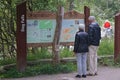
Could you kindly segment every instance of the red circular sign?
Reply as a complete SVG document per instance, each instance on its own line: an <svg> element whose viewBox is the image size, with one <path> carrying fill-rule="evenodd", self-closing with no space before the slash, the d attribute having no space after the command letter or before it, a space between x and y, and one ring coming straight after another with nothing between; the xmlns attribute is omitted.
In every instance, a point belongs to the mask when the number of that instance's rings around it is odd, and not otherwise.
<svg viewBox="0 0 120 80"><path fill-rule="evenodd" d="M110 21L109 23L108 21L104 23L104 27L106 28L110 28L111 24L110 26Z"/></svg>

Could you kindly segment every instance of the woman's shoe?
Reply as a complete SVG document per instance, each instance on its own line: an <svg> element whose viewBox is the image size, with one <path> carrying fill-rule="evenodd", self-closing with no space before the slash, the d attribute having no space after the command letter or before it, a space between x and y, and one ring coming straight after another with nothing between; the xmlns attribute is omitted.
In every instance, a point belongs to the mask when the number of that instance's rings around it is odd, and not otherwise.
<svg viewBox="0 0 120 80"><path fill-rule="evenodd" d="M86 78L86 75L82 75L83 78Z"/></svg>
<svg viewBox="0 0 120 80"><path fill-rule="evenodd" d="M81 76L79 75L74 76L77 78L81 78Z"/></svg>

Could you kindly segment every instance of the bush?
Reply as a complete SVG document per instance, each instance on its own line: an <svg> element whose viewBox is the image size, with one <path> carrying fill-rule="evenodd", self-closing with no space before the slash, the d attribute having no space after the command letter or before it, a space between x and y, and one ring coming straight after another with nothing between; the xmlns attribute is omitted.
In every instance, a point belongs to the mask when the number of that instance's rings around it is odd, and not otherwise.
<svg viewBox="0 0 120 80"><path fill-rule="evenodd" d="M70 49L65 47L66 48L62 49L61 48L60 55L61 58L68 57L73 57L73 52L69 50Z"/></svg>
<svg viewBox="0 0 120 80"><path fill-rule="evenodd" d="M38 49L35 53L29 52L28 51L27 58L28 61L42 59L47 59L45 58L49 59L47 58L52 58L52 53L49 52L47 48L43 48L39 50L39 47Z"/></svg>
<svg viewBox="0 0 120 80"><path fill-rule="evenodd" d="M55 65L49 64L43 64L45 65L41 64L40 64L32 66L28 66L25 72L22 73L18 72L16 68L14 67L8 70L7 71L7 72L1 74L3 75L0 75L1 78L17 78L21 77L34 76L42 74L53 74L62 73L66 73L71 72L76 70L76 65L72 63L68 63L66 64L59 64Z"/></svg>
<svg viewBox="0 0 120 80"><path fill-rule="evenodd" d="M102 38L98 51L98 55L112 55L114 52L114 39L110 39L104 38L103 40Z"/></svg>
<svg viewBox="0 0 120 80"><path fill-rule="evenodd" d="M114 62L114 58L109 58L105 57L103 58L98 61L99 65L106 66L107 66L111 67L109 66L114 67L112 66L116 67L120 67L120 62L116 63Z"/></svg>
<svg viewBox="0 0 120 80"><path fill-rule="evenodd" d="M16 59L15 58L9 59L11 58L5 58L7 59L0 60L0 65L4 65L11 64L16 62Z"/></svg>

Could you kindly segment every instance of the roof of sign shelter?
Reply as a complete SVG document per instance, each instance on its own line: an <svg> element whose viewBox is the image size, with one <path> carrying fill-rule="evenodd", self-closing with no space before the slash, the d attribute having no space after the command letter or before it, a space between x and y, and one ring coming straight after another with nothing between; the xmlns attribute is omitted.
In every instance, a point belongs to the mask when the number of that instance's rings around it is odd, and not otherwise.
<svg viewBox="0 0 120 80"><path fill-rule="evenodd" d="M84 19L84 14L81 13L77 11L73 10L69 11L64 13L64 19Z"/></svg>
<svg viewBox="0 0 120 80"><path fill-rule="evenodd" d="M56 17L56 13L49 11L34 11L32 12L27 12L27 19L55 19ZM64 19L84 19L84 14L81 13L77 11L73 10L71 11L65 12L64 15Z"/></svg>
<svg viewBox="0 0 120 80"><path fill-rule="evenodd" d="M36 11L32 12L27 12L27 19L55 19L56 18L56 14L54 12L48 11L41 11L35 12Z"/></svg>

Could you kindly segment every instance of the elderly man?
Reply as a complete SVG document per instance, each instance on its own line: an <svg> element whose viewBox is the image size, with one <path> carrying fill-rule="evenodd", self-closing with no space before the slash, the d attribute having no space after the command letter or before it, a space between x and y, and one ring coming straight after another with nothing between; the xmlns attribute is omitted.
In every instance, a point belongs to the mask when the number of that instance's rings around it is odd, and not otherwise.
<svg viewBox="0 0 120 80"><path fill-rule="evenodd" d="M87 58L88 46L88 35L85 31L84 32L85 28L84 24L80 24L79 27L79 31L76 33L74 45L74 52L76 56L77 64L78 71L78 75L75 76L78 78L82 78L80 77L86 78L86 66L87 66L86 62Z"/></svg>
<svg viewBox="0 0 120 80"><path fill-rule="evenodd" d="M94 16L90 16L89 19L90 24L88 30L89 43L89 47L88 60L88 66L89 74L87 75L92 76L97 75L97 52L101 37L101 28L100 28L98 23L95 21L95 17Z"/></svg>

